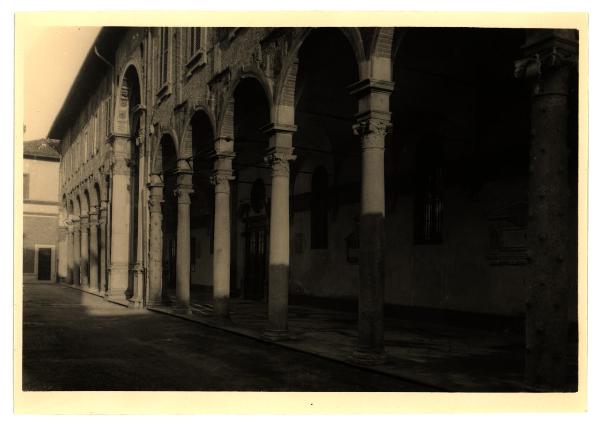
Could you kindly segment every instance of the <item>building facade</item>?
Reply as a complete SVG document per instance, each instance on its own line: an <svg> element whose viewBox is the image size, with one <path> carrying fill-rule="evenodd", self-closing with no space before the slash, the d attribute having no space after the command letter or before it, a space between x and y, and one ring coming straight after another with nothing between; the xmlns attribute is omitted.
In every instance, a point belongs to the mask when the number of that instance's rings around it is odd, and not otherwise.
<svg viewBox="0 0 600 425"><path fill-rule="evenodd" d="M59 205L58 201L60 156L53 146L56 141L43 139L24 142L23 156L23 282L45 282L56 281L57 273L57 253Z"/></svg>
<svg viewBox="0 0 600 425"><path fill-rule="evenodd" d="M189 308L191 288L211 291L215 316L227 317L231 296L264 301L269 319L267 338L286 338L288 300L327 299L357 303L359 335L354 360L374 364L384 360L384 306L435 309L526 317L531 379L546 380L547 358L556 358L559 342L577 315L577 31L455 28L102 28L48 136L61 141L59 230L67 235L60 245L58 271L60 279L136 308L171 303L184 310Z"/></svg>

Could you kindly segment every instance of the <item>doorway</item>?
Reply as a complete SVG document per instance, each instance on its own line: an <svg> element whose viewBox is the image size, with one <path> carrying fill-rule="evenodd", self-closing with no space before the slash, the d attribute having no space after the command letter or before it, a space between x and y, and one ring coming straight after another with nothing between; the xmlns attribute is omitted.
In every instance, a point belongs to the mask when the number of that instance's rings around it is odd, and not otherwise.
<svg viewBox="0 0 600 425"><path fill-rule="evenodd" d="M255 216L253 217L248 217L246 223L246 240L245 253L244 284L243 295L245 299L260 300L266 300L267 296L267 253L268 239L267 216Z"/></svg>
<svg viewBox="0 0 600 425"><path fill-rule="evenodd" d="M42 246L36 245L36 279L39 281L52 281L53 279L54 269L53 265L54 259L54 246Z"/></svg>

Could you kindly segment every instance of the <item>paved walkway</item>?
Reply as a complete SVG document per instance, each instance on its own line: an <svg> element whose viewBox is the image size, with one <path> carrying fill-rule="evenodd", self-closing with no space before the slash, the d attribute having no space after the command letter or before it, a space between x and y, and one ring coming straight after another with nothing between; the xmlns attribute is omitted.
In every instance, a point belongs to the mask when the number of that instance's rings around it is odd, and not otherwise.
<svg viewBox="0 0 600 425"><path fill-rule="evenodd" d="M431 391L429 387L373 372L362 370L316 356L303 353L176 318L147 311L130 309L104 300L99 297L59 284L24 284L23 342L23 389L31 391L139 390L284 391Z"/></svg>
<svg viewBox="0 0 600 425"><path fill-rule="evenodd" d="M290 349L351 367L354 373L365 371L375 372L382 377L398 378L404 382L429 391L472 392L502 392L527 391L522 382L524 363L524 333L509 327L497 327L487 329L479 323L459 324L441 319L405 319L387 315L385 325L385 343L388 360L385 364L376 366L355 365L350 358L357 340L356 312L341 311L302 305L289 305L289 317L290 339L273 343L264 339L263 332L267 325L267 307L265 303L236 299L230 301L231 320L225 324L212 318L211 294L192 286L192 305L191 314L184 314L171 307L151 308L152 311L184 319L187 323L194 322L283 348ZM572 368L571 382L574 391L577 387L576 342L570 347ZM479 320L474 316L473 321Z"/></svg>
<svg viewBox="0 0 600 425"><path fill-rule="evenodd" d="M383 365L365 367L371 370L429 386L433 390L470 392L480 392L521 391L524 352L523 335L508 330L500 331L489 331L468 327L452 326L447 323L431 321L419 322L387 317L386 321L385 342L388 361ZM357 327L355 314L307 306L289 305L290 339L275 344L352 365L350 357L357 341ZM192 314L183 314L170 307L155 308L154 311L165 313L260 340L267 323L267 306L263 303L234 299L231 303L231 323L216 322L211 316L210 294L195 289L192 293Z"/></svg>

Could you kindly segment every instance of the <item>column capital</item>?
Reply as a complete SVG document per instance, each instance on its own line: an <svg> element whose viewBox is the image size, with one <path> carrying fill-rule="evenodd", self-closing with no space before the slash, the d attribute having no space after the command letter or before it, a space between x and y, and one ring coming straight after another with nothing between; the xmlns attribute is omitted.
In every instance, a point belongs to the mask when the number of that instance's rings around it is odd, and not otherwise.
<svg viewBox="0 0 600 425"><path fill-rule="evenodd" d="M148 203L151 214L156 214L162 212L163 196L163 192L164 184L161 179L159 175L154 174L150 176L150 181L147 185L150 192L150 196L148 198Z"/></svg>
<svg viewBox="0 0 600 425"><path fill-rule="evenodd" d="M391 131L392 125L388 119L377 117L365 116L356 123L353 127L354 134L360 136L363 149L384 149L385 145L385 136Z"/></svg>
<svg viewBox="0 0 600 425"><path fill-rule="evenodd" d="M164 187L162 176L158 174L151 174L150 177L149 181L146 185L148 189L156 188L160 187L160 188Z"/></svg>
<svg viewBox="0 0 600 425"><path fill-rule="evenodd" d="M215 186L215 193L225 193L229 194L230 190L229 181L235 180L232 169L226 170L228 169L217 169L209 179L210 183Z"/></svg>
<svg viewBox="0 0 600 425"><path fill-rule="evenodd" d="M285 149L281 148L277 149L271 149L265 158L265 160L272 168L272 176L289 176L289 161L292 161L296 159L296 155L293 155L293 148L290 147Z"/></svg>
<svg viewBox="0 0 600 425"><path fill-rule="evenodd" d="M112 161L112 169L114 174L119 175L129 175L130 171L130 162L129 158L121 156L114 154Z"/></svg>
<svg viewBox="0 0 600 425"><path fill-rule="evenodd" d="M526 44L522 47L523 58L519 59L514 62L514 74L516 78L533 80L536 84L533 91L537 93L541 91L540 83L542 82L546 74L550 74L559 69L564 68L571 68L576 66L578 62L578 43L575 30L557 30L537 29L528 31Z"/></svg>
<svg viewBox="0 0 600 425"><path fill-rule="evenodd" d="M178 185L177 189L174 190L174 193L177 198L177 203L180 204L191 204L191 202L190 195L194 192L191 186L192 185Z"/></svg>

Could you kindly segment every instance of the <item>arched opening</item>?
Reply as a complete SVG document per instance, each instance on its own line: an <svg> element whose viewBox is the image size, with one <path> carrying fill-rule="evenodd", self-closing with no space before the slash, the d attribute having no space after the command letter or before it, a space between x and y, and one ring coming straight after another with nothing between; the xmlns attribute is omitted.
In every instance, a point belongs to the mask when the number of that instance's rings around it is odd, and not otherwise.
<svg viewBox="0 0 600 425"><path fill-rule="evenodd" d="M520 306L508 307L524 290L518 278L512 283L502 276L501 268L492 267L494 250L491 246L495 227L510 224L510 242L516 254L523 234L521 224L525 219L523 206L527 199L529 108L526 83L514 78L513 64L524 42L524 31L514 29L436 28L414 28L396 36L397 51L393 61L394 90L390 99L393 129L386 151L386 294L386 303L413 305L506 314ZM505 291L512 292L507 303L498 303L497 296Z"/></svg>
<svg viewBox="0 0 600 425"><path fill-rule="evenodd" d="M214 187L210 182L210 178L213 172L213 164L214 138L212 126L209 118L206 113L199 111L193 115L190 123L192 140L193 172L192 182L194 191L191 197L190 224L190 267L191 285L199 285L203 287L212 286L212 264L214 221Z"/></svg>
<svg viewBox="0 0 600 425"><path fill-rule="evenodd" d="M168 134L164 134L160 141L160 153L155 164L158 172L162 175L164 185L162 210L163 216L162 226L163 238L162 268L163 274L162 280L163 284L163 293L166 297L175 297L176 280L176 246L177 224L177 199L175 193L177 186L177 158L174 141Z"/></svg>
<svg viewBox="0 0 600 425"><path fill-rule="evenodd" d="M140 229L140 211L141 207L140 203L141 199L140 194L140 165L139 138L144 136L140 134L140 121L142 117L140 84L138 75L134 67L130 66L124 75L123 86L128 92L128 110L130 142L130 176L131 198L130 219L129 258L130 270L126 295L128 299L133 296L136 276L133 265L137 264L139 255L138 251L141 247L138 240Z"/></svg>
<svg viewBox="0 0 600 425"><path fill-rule="evenodd" d="M295 122L297 129L294 139L295 154L299 157L292 167L293 190L291 208L293 219L290 231L291 241L291 257L290 301L294 303L294 296L305 295L312 297L356 299L358 288L358 267L346 256L348 236L357 231L354 218L360 211L361 153L359 139L352 131L359 102L350 94L349 86L357 82L359 77L355 53L347 37L338 28L313 29L298 51L298 67L295 90Z"/></svg>
<svg viewBox="0 0 600 425"><path fill-rule="evenodd" d="M106 253L101 250L106 246L103 246L102 241L106 242L106 237L102 232L107 228L99 223L103 219L101 216L101 193L99 184L94 182L93 190L96 208L97 220L97 232L95 252L96 252L97 272L97 289L99 293L103 294L106 289L103 279L106 275ZM104 257L104 263L100 260L103 255Z"/></svg>
<svg viewBox="0 0 600 425"><path fill-rule="evenodd" d="M88 190L86 188L83 193L82 202L81 240L81 282L84 287L89 288L90 282L89 268L90 256L90 198Z"/></svg>
<svg viewBox="0 0 600 425"><path fill-rule="evenodd" d="M113 163L111 178L111 212L110 225L111 229L110 248L110 284L108 295L121 303L127 300L137 306L141 305L143 287L141 271L142 254L141 249L142 244L140 227L142 211L140 193L141 186L140 157L139 147L144 136L141 127L144 111L141 101L140 79L136 69L132 64L126 70L121 80L115 105L114 122Z"/></svg>
<svg viewBox="0 0 600 425"><path fill-rule="evenodd" d="M77 195L73 203L74 207L74 217L76 221L74 232L73 245L73 285L81 285L80 274L81 246L81 201L79 195Z"/></svg>
<svg viewBox="0 0 600 425"><path fill-rule="evenodd" d="M231 183L231 200L236 212L237 220L233 220L232 235L235 235L232 246L232 294L240 293L244 298L266 300L268 290L266 267L268 259L267 247L268 235L268 209L267 190L264 181L269 182L271 178L270 167L264 162L269 139L263 130L264 126L270 123L270 105L262 85L254 78L243 78L234 90L234 139L236 155L233 162L236 178ZM256 189L257 180L263 182L264 203L252 206L252 194ZM248 241L263 237L265 242L263 249ZM235 273L236 269L243 271L241 278ZM261 266L251 266L257 263Z"/></svg>

